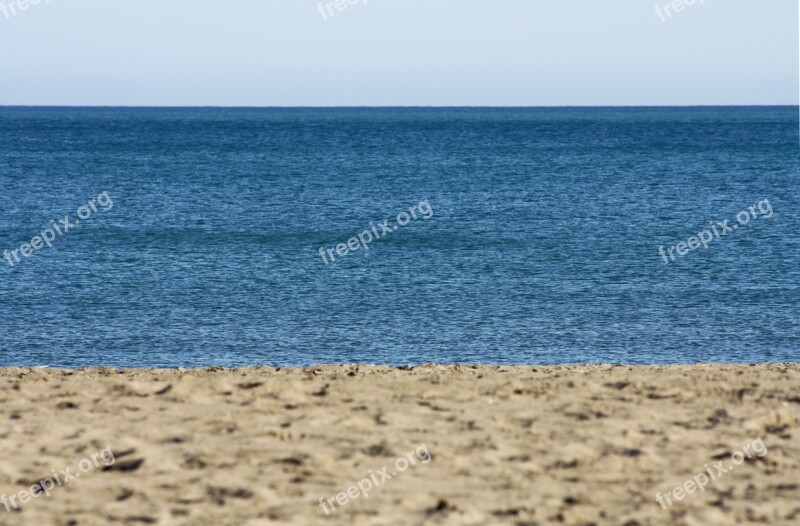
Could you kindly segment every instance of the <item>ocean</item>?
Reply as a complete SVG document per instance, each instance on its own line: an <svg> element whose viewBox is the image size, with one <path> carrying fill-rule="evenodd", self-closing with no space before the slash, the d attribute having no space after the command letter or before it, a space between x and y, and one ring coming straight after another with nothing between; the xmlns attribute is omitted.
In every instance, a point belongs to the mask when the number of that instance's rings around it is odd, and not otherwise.
<svg viewBox="0 0 800 526"><path fill-rule="evenodd" d="M795 362L800 358L800 151L797 107L599 108L172 108L4 108L0 113L0 366L115 367L282 366L328 363L418 364L423 363L555 364L600 362L632 364Z"/></svg>

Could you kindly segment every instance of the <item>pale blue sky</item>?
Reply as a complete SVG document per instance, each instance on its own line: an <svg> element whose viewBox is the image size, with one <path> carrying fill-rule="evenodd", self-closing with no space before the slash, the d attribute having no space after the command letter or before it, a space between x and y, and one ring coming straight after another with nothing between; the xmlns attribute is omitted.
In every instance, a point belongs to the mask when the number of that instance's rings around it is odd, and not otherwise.
<svg viewBox="0 0 800 526"><path fill-rule="evenodd" d="M798 0L699 0L663 21L654 8L668 0L379 0L359 1L325 19L318 9L318 0L49 0L7 17L0 10L0 105L213 105L217 106L368 105L651 105L798 104Z"/></svg>

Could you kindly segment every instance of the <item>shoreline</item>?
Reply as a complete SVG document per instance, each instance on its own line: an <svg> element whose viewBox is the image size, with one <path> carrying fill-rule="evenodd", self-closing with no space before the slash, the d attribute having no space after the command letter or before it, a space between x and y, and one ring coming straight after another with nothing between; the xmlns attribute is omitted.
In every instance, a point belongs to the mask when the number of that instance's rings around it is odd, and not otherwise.
<svg viewBox="0 0 800 526"><path fill-rule="evenodd" d="M650 369L655 371L679 368L736 367L800 366L800 362L709 362L660 364L656 363L640 364L600 362L589 362L554 364L524 364L478 363L463 362L459 363L441 363L433 362L396 365L384 363L347 362L317 363L305 365L271 365L265 364L228 366L224 365L172 366L141 367L137 366L128 367L109 365L90 365L79 367L68 367L45 365L0 365L0 378L4 373L18 371L47 371L115 373L123 374L128 372L147 373L175 372L184 373L200 372L205 373L248 371L270 372L289 371L305 371L317 368L359 368L360 372L401 371L410 371L423 368L450 368L456 370L480 368L494 370L500 369L527 370L572 370L578 368L588 368L601 367L612 368L625 367L635 369Z"/></svg>

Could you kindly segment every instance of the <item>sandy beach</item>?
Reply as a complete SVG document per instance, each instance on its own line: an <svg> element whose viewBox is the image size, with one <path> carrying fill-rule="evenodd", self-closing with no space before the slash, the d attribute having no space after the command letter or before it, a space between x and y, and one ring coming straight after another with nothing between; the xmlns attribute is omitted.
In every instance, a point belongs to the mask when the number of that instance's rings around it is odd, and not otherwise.
<svg viewBox="0 0 800 526"><path fill-rule="evenodd" d="M0 525L251 525L288 524L409 525L413 524L616 525L800 524L800 364L640 367L603 365L548 367L428 366L397 368L347 365L286 368L163 370L66 370L10 368L0 370L0 445L4 457L0 467Z"/></svg>

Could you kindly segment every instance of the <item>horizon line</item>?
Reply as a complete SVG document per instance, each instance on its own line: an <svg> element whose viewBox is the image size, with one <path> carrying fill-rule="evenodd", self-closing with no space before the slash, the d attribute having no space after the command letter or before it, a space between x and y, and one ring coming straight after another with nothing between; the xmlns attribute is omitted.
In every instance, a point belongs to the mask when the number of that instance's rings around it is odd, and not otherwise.
<svg viewBox="0 0 800 526"><path fill-rule="evenodd" d="M560 109L583 108L751 108L755 107L772 108L784 107L791 108L800 108L800 103L792 104L697 104L673 105L669 104L659 105L608 105L604 104L594 105L282 105L264 106L242 105L102 105L66 105L9 104L0 104L0 108L109 108L152 109L403 109L461 109L465 108L484 109L532 109L547 108Z"/></svg>

